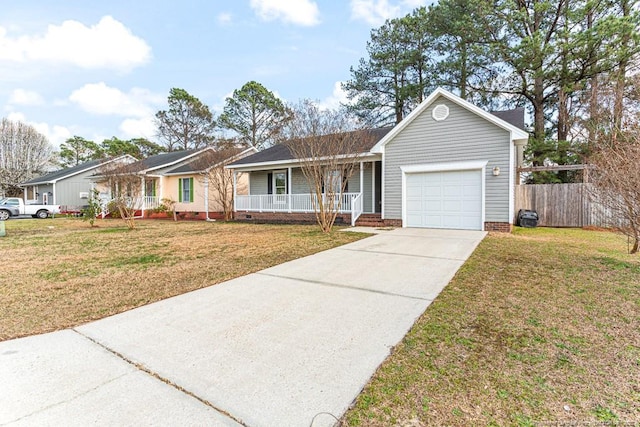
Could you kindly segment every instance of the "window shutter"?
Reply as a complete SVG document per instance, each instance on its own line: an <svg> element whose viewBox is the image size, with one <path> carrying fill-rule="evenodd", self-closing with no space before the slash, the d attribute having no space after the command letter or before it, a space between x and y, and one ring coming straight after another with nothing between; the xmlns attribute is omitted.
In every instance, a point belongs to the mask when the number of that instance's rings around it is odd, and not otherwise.
<svg viewBox="0 0 640 427"><path fill-rule="evenodd" d="M178 201L181 202L182 202L182 183L183 179L179 179L178 182L179 186L178 191Z"/></svg>
<svg viewBox="0 0 640 427"><path fill-rule="evenodd" d="M267 176L267 194L273 194L273 173L268 173Z"/></svg>
<svg viewBox="0 0 640 427"><path fill-rule="evenodd" d="M194 180L193 178L189 178L190 194L190 198L189 202L193 202L194 200Z"/></svg>
<svg viewBox="0 0 640 427"><path fill-rule="evenodd" d="M154 180L151 182L153 183L152 186L152 196L155 197L156 197L156 181Z"/></svg>

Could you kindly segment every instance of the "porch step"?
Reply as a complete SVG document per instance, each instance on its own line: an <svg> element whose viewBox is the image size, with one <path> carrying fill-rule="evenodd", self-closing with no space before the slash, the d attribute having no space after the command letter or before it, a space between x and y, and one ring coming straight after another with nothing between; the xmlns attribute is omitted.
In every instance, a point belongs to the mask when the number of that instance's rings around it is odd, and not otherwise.
<svg viewBox="0 0 640 427"><path fill-rule="evenodd" d="M379 227L384 227L384 222L381 217L381 214L361 214L356 221L356 226Z"/></svg>

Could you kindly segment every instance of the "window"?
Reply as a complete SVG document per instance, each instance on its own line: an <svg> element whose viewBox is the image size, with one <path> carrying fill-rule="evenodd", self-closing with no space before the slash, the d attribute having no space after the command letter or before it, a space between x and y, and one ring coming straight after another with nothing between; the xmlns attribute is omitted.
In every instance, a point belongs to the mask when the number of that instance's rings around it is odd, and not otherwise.
<svg viewBox="0 0 640 427"><path fill-rule="evenodd" d="M156 181L157 180L154 179L150 180L146 180L145 183L145 196L156 196Z"/></svg>
<svg viewBox="0 0 640 427"><path fill-rule="evenodd" d="M276 171L268 174L267 181L268 188L267 189L267 194L284 195L288 193L287 188L287 171Z"/></svg>
<svg viewBox="0 0 640 427"><path fill-rule="evenodd" d="M337 170L327 172L325 176L324 189L325 192L335 194L340 194L341 190L342 182L342 176L341 171Z"/></svg>
<svg viewBox="0 0 640 427"><path fill-rule="evenodd" d="M274 185L275 193L276 195L281 194L287 194L286 172L282 171L281 171L274 173Z"/></svg>
<svg viewBox="0 0 640 427"><path fill-rule="evenodd" d="M193 178L179 178L178 198L178 202L186 203L190 203L194 201L194 183Z"/></svg>
<svg viewBox="0 0 640 427"><path fill-rule="evenodd" d="M27 187L27 199L30 200L36 200L38 199L37 186L29 186L31 187Z"/></svg>
<svg viewBox="0 0 640 427"><path fill-rule="evenodd" d="M341 194L342 188L344 185L344 193L348 192L348 184L347 177L342 175L342 170L334 170L326 172L322 186L322 192L324 193Z"/></svg>

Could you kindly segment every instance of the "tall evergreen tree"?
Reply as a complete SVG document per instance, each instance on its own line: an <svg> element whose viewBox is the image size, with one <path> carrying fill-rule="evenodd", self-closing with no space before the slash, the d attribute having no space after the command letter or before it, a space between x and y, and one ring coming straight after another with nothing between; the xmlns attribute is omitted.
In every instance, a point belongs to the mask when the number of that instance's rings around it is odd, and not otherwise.
<svg viewBox="0 0 640 427"><path fill-rule="evenodd" d="M62 167L71 167L92 160L98 159L103 156L103 152L99 145L94 142L79 136L75 136L68 139L60 145L60 150L58 156Z"/></svg>
<svg viewBox="0 0 640 427"><path fill-rule="evenodd" d="M232 96L226 99L224 110L219 119L219 126L233 131L237 133L241 142L260 150L272 144L284 125L291 117L291 113L283 102L261 84L254 81L250 81L234 92Z"/></svg>
<svg viewBox="0 0 640 427"><path fill-rule="evenodd" d="M169 110L160 110L155 114L158 136L164 144L167 151L194 149L201 148L214 143L215 120L208 106L182 88L172 88L168 97Z"/></svg>
<svg viewBox="0 0 640 427"><path fill-rule="evenodd" d="M362 58L356 68L351 67L351 79L343 84L350 100L355 101L347 106L349 110L370 126L385 126L399 123L423 98L426 92L434 88L431 78L433 74L432 58L435 54L432 38L425 17L426 11L422 8L403 18L388 20L380 28L372 30L370 39L367 43L368 58Z"/></svg>

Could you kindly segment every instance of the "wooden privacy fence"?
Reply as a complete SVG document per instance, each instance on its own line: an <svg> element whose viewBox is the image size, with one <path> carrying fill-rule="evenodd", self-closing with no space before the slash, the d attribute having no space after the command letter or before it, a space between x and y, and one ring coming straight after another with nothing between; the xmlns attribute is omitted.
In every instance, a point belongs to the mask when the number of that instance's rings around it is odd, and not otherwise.
<svg viewBox="0 0 640 427"><path fill-rule="evenodd" d="M538 226L561 227L610 226L612 222L612 215L610 211L600 204L590 199L588 183L571 183L567 184L543 184L517 185L515 198L516 212L520 209L534 210L539 214Z"/></svg>

